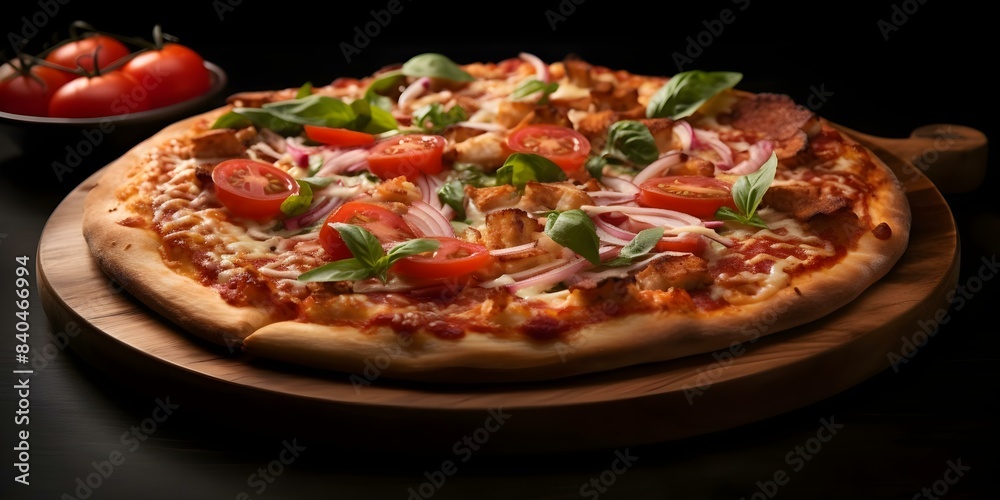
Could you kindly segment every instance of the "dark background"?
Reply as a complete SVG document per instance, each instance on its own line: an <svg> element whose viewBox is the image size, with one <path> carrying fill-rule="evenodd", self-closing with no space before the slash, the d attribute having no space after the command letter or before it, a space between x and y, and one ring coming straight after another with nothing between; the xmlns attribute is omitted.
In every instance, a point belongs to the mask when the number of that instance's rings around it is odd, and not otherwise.
<svg viewBox="0 0 1000 500"><path fill-rule="evenodd" d="M150 3L109 4L77 0L66 3L7 2L0 34L23 33L24 23L45 6L60 5L32 39L28 51L41 51L79 18L111 33L149 38L155 24L227 71L229 85L214 105L233 92L325 84L340 76L360 77L423 52L442 52L459 63L501 60L525 50L551 62L573 53L591 62L641 73L669 75L683 69L741 71L743 89L785 93L803 103L820 88L828 94L817 112L839 124L880 137L905 137L918 126L947 122L971 126L992 135L996 92L989 74L994 64L995 27L990 14L968 1L876 1L863 4L799 3L792 7L754 1L663 2L655 12L648 4L607 0L467 3L456 7L410 1L348 62L341 49L389 2L339 4L311 2L202 2L197 5ZM986 281L983 290L953 315L953 321L897 373L887 370L850 390L788 414L724 432L661 445L630 448L640 459L600 498L748 498L785 463L784 454L815 435L821 418L833 416L845 429L775 493L782 498L914 498L944 476L950 460L972 468L947 491L947 498L983 498L995 495L998 470L997 394L996 281ZM247 484L248 475L275 458L282 442L234 427L210 426L180 412L163 425L91 498L235 498L242 490L261 498L404 498L442 458L344 452L333 446L311 448L258 496ZM91 461L105 459L122 432L150 414L153 396L105 375L66 351L32 381L32 485L13 483L14 469L4 466L3 498L56 498L75 489L75 479L92 471ZM55 139L56 149L33 147L29 130L7 127L0 157L2 281L13 276L15 255L34 255L45 219L70 189L135 144L129 130L118 130L75 171L58 181L49 170L66 139ZM580 485L611 465L613 450L567 455L500 457L478 454L437 492L435 498L578 498ZM993 160L987 178L976 191L946 194L962 239L962 283L1000 252L996 164ZM735 19L692 56L693 61L679 69L673 59L728 8ZM15 390L1 389L4 449L11 450ZM43 312L36 299L31 305L35 348L45 345ZM12 366L13 331L0 340L2 367ZM545 11L561 12L563 17L553 26Z"/></svg>

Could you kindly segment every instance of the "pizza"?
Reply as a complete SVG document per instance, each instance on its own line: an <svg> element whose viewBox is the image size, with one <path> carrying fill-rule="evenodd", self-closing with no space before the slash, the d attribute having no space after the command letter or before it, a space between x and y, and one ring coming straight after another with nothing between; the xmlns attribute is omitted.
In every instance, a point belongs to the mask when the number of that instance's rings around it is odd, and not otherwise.
<svg viewBox="0 0 1000 500"><path fill-rule="evenodd" d="M97 265L138 300L189 335L245 355L247 361L306 367L330 374L373 374L389 379L458 383L548 380L670 360L753 342L830 315L855 299L889 272L906 249L912 220L904 188L884 162L820 116L781 93L753 93L739 89L742 73L696 70L658 77L597 65L572 55L551 63L525 52L501 61L458 63L442 54L425 53L361 77L340 77L326 85L233 93L224 106L169 125L103 169L84 203L82 230Z"/></svg>

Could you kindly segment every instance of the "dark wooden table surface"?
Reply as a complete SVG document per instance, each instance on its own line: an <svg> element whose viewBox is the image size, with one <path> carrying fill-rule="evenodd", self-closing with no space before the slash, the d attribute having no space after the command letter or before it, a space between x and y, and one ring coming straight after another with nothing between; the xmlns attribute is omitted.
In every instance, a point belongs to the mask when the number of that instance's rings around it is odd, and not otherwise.
<svg viewBox="0 0 1000 500"><path fill-rule="evenodd" d="M146 391L127 380L113 378L57 344L67 325L48 322L31 279L30 344L36 368L24 390L15 358L17 256L29 256L32 268L39 236L50 213L72 188L151 131L119 129L105 136L73 171L57 179L51 166L84 138L79 131L40 130L0 124L0 280L8 285L1 303L0 370L7 374L1 390L3 475L0 497L15 499L56 498L460 498L993 498L998 488L998 331L1000 228L995 160L978 190L945 194L961 236L960 288L937 333L903 361L849 390L798 410L729 431L674 442L565 455L495 456L487 443L467 454L423 455L342 449L334 443L311 442L291 428L252 433L209 420L179 394ZM3 34L26 36L38 48L78 18L111 32L147 37L156 23L228 71L227 93L324 83L338 76L360 76L419 52L440 51L461 62L509 58L524 50L553 61L575 52L590 61L640 72L669 74L683 68L744 71L743 89L787 93L833 121L879 137L906 137L913 128L933 123L958 123L992 134L996 111L994 89L986 70L993 62L985 44L994 39L988 15L970 2L873 1L856 10L836 3L788 11L746 0L665 6L662 13L625 3L556 1L484 6L486 13L443 14L445 6L389 1L343 7L335 14L316 12L317 4L259 4L222 0L192 8L130 4L116 22L93 2L17 1L2 21ZM21 430L28 430L29 485L17 482ZM456 429L448 441L457 441L474 429Z"/></svg>

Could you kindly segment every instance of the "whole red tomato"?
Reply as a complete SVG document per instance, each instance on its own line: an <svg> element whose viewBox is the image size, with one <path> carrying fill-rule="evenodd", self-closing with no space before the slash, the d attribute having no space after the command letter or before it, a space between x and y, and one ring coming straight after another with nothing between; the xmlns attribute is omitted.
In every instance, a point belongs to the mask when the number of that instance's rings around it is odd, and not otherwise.
<svg viewBox="0 0 1000 500"><path fill-rule="evenodd" d="M15 114L33 116L48 116L49 101L54 93L71 79L67 74L59 70L43 66L30 64L24 65L18 59L4 65L0 72L4 75L0 81L0 111Z"/></svg>
<svg viewBox="0 0 1000 500"><path fill-rule="evenodd" d="M134 57L120 68L122 72L131 76L148 92L150 102L153 108L171 105L205 94L211 88L211 74L205 65L202 56L188 47L174 42L168 42L158 49L150 49Z"/></svg>
<svg viewBox="0 0 1000 500"><path fill-rule="evenodd" d="M114 70L102 74L77 78L64 85L53 94L49 106L49 115L53 117L88 118L127 114L151 109L150 101L144 89L130 76L120 71Z"/></svg>
<svg viewBox="0 0 1000 500"><path fill-rule="evenodd" d="M99 34L94 34L76 40L68 41L58 46L45 56L45 60L72 70L77 70L80 66L88 73L93 73L95 68L94 60L96 52L97 68L103 69L131 53L130 49L122 42L110 36Z"/></svg>

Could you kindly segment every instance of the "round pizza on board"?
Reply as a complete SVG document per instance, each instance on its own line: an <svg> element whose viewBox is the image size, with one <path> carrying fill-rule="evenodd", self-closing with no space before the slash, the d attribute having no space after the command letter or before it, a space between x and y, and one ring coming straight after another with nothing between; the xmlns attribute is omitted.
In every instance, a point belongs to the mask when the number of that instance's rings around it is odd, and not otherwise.
<svg viewBox="0 0 1000 500"><path fill-rule="evenodd" d="M545 380L679 358L752 341L824 317L852 301L890 270L908 246L910 209L901 184L881 159L784 94L739 91L740 73L693 71L652 77L595 65L573 57L547 63L527 52L499 62L459 63L430 52L362 78L340 78L327 85L234 94L224 107L174 123L106 167L85 202L82 231L99 266L145 304L193 335L262 358L345 373L359 373L378 358L382 377L459 383Z"/></svg>

